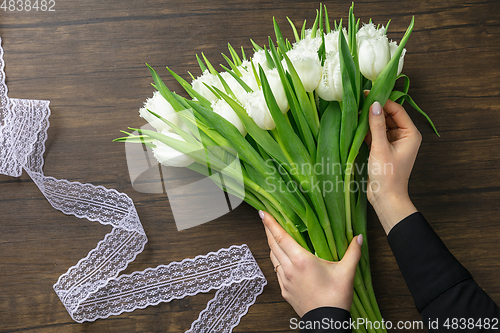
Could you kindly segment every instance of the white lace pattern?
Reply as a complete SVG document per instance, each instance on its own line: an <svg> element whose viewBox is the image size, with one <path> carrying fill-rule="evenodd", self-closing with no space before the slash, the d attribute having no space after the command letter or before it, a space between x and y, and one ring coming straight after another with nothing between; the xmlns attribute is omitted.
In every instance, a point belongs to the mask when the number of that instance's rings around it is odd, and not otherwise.
<svg viewBox="0 0 500 333"><path fill-rule="evenodd" d="M9 99L4 70L3 49L0 44L0 174L19 177L24 169L30 176L53 207L67 214L113 226L112 231L84 258L60 277L53 287L72 319L80 323L119 314L212 290L218 291L187 332L231 332L267 284L266 280L247 245L234 246L204 255L126 275L118 275L144 248L147 238L131 197L112 189L45 176L42 170L50 111L48 101Z"/></svg>

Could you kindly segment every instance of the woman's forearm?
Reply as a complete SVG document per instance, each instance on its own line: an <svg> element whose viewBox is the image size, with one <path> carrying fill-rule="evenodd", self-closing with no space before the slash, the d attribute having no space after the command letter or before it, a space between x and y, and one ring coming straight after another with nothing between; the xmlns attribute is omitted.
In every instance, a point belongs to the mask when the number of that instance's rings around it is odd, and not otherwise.
<svg viewBox="0 0 500 333"><path fill-rule="evenodd" d="M371 203L387 235L391 231L393 227L405 218L413 213L417 212L417 210L411 201L408 195L403 194L403 195L392 194L382 197L378 197L374 199Z"/></svg>

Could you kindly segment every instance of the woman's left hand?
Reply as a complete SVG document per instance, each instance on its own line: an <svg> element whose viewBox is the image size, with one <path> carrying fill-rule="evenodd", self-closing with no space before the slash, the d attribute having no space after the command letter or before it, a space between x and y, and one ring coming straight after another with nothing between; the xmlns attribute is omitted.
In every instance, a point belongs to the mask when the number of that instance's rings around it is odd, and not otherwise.
<svg viewBox="0 0 500 333"><path fill-rule="evenodd" d="M301 317L312 309L325 306L336 307L349 311L352 305L353 293L353 284L357 265L361 255L361 245L363 241L362 235L355 236L343 258L340 262L331 262L317 257L298 244L275 220L270 214L260 211L259 214L263 221L271 251L270 256L276 271L283 298L293 307L297 314Z"/></svg>

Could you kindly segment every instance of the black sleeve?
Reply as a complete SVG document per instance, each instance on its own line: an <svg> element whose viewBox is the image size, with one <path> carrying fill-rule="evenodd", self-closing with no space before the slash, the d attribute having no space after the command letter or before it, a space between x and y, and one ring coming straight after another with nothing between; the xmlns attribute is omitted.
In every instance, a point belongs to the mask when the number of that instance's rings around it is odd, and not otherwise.
<svg viewBox="0 0 500 333"><path fill-rule="evenodd" d="M393 227L388 236L388 241L408 287L414 299L417 310L421 313L424 325L432 332L474 332L495 331L500 332L500 309L494 302L479 286L473 279L471 275L450 252L419 211L410 215Z"/></svg>
<svg viewBox="0 0 500 333"><path fill-rule="evenodd" d="M301 319L299 325L300 329L300 333L348 333L352 332L351 325L351 317L349 311L335 307L320 307L307 312Z"/></svg>

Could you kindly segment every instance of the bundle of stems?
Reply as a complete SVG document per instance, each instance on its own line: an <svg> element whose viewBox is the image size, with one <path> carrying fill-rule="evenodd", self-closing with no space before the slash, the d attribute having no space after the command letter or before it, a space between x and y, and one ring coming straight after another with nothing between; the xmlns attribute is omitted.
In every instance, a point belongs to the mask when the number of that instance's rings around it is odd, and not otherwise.
<svg viewBox="0 0 500 333"><path fill-rule="evenodd" d="M185 98L169 90L154 69L148 65L154 80L154 86L182 120L182 126L168 119L158 111L148 110L151 115L160 120L177 136L168 135L164 132L131 128L135 133L123 132L128 135L115 141L142 143L157 150L160 143L192 158L187 167L211 178L223 190L244 200L256 209L268 211L301 246L321 258L332 261L341 260L354 236L361 233L367 239L367 199L366 195L368 148L364 141L368 128L368 114L370 106L376 101L384 105L388 98L402 103L406 100L431 121L408 95L409 79L404 75L398 75L399 62L414 25L413 17L405 34L391 59L373 81L361 74L357 35L359 24L350 8L347 30L342 28L342 21L331 28L326 7L320 6L313 28L307 31L305 21L300 34L289 19L297 43L307 38L321 37L321 43L316 55L323 67L328 56L325 37L338 30L337 46L342 89L338 100L326 100L320 97L317 91L306 91L304 78L299 75L300 70L288 55L295 45L283 37L278 24L274 21L276 44L269 37L269 44L263 48L253 43L255 52L264 52L264 64L247 60L243 47L240 55L229 45L230 57L225 57L229 67L222 66L239 87L232 86L212 65L205 56L197 57L202 71L216 79L219 84L204 84L204 88L217 100L224 101L235 113L244 127L244 131L239 130L230 119L214 109L214 102L177 74L168 69L191 98ZM362 256L355 275L354 296L351 313L355 322L359 318L372 323L355 327L356 332L385 332L372 284L367 240L362 247ZM264 96L265 104L275 126L271 129L263 128L244 102L237 95L237 89L243 89L248 97L258 91ZM271 85L268 70L277 72L288 106L285 112L280 108L276 91ZM245 81L243 71L253 76L258 87L253 87ZM403 91L393 90L398 77L405 80Z"/></svg>

